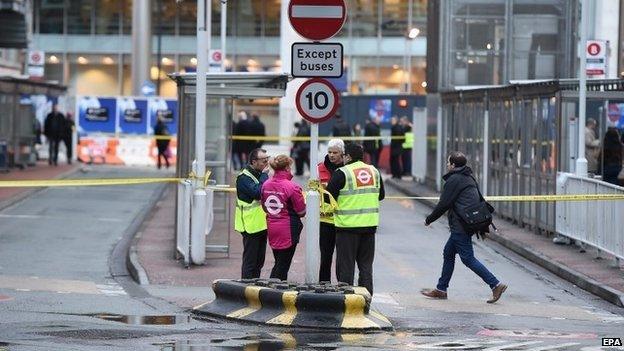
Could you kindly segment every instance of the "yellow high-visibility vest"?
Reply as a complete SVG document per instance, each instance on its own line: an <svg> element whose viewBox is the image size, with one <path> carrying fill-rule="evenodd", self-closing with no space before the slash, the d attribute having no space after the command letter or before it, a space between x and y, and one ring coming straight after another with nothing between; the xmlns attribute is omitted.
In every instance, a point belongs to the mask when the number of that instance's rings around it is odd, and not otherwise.
<svg viewBox="0 0 624 351"><path fill-rule="evenodd" d="M334 223L337 228L352 228L378 226L379 222L379 208L380 176L379 172L376 168L361 161L352 163L337 169L345 174L345 185L340 191L337 201L337 208L334 213Z"/></svg>
<svg viewBox="0 0 624 351"><path fill-rule="evenodd" d="M240 200L237 196L237 200L235 212L235 230L242 233L253 234L266 230L267 226L266 216L259 200L254 200L250 203ZM259 184L259 180L250 172L246 169L245 169L239 173L237 177L245 176L249 177L257 184Z"/></svg>
<svg viewBox="0 0 624 351"><path fill-rule="evenodd" d="M405 136L404 143L403 141L402 148L405 149L412 149L414 140L414 136L413 132L406 132L404 136Z"/></svg>

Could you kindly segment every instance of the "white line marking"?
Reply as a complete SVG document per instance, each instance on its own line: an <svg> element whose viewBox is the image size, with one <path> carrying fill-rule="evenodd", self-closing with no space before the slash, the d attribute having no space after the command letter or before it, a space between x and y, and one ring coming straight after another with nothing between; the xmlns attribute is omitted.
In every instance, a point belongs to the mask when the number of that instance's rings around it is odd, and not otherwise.
<svg viewBox="0 0 624 351"><path fill-rule="evenodd" d="M292 8L292 18L328 18L341 19L343 16L343 8L340 6L330 6L308 5L294 5Z"/></svg>
<svg viewBox="0 0 624 351"><path fill-rule="evenodd" d="M542 343L542 341L529 341L527 342L523 342L510 344L492 347L484 349L483 351L497 351L506 350L512 348L516 348L521 346L525 346L537 344Z"/></svg>
<svg viewBox="0 0 624 351"><path fill-rule="evenodd" d="M579 343L567 343L565 344L553 345L541 347L531 348L533 349L529 349L526 351L540 351L555 350L563 348L572 346L579 345Z"/></svg>
<svg viewBox="0 0 624 351"><path fill-rule="evenodd" d="M394 305L399 305L399 304L391 295L387 294L375 294L372 298L373 303L387 304Z"/></svg>

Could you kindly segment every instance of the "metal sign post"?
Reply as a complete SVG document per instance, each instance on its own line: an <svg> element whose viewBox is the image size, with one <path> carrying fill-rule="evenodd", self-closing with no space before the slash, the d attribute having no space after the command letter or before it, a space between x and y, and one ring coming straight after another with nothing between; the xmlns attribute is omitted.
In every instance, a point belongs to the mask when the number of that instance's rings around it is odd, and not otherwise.
<svg viewBox="0 0 624 351"><path fill-rule="evenodd" d="M588 163L585 154L585 132L584 132L586 120L586 65L587 51L585 47L587 40L587 30L588 4L587 0L581 0L581 7L580 41L581 42L579 46L581 52L580 61L579 84L579 112L578 135L578 156L576 162L576 175L586 177L588 173Z"/></svg>
<svg viewBox="0 0 624 351"><path fill-rule="evenodd" d="M310 163L310 182L319 182L317 166L318 162L318 141L319 143L318 123L326 120L334 116L338 108L339 95L335 88L326 79L315 78L307 81L298 89L296 96L296 107L303 118L311 122ZM306 215L306 283L318 283L319 260L320 200L320 194L314 187L310 187L307 192L306 205L307 210Z"/></svg>
<svg viewBox="0 0 624 351"><path fill-rule="evenodd" d="M305 82L298 90L295 98L297 110L303 118L311 122L310 163L310 184L316 184L320 187L317 167L318 161L318 124L333 117L338 109L339 95L333 85L326 80L317 77L339 77L343 75L342 68L343 62L342 45L338 43L294 43L291 49L292 75L296 77L316 77ZM288 10L289 20L295 31L305 38L316 41L328 39L338 33L344 24L346 16L346 6L344 0L290 0ZM315 186L310 186L307 192L306 215L306 283L318 283L319 262L320 194Z"/></svg>
<svg viewBox="0 0 624 351"><path fill-rule="evenodd" d="M203 178L205 174L206 167L205 160L206 136L206 75L208 60L208 52L210 48L210 34L211 2L206 0L198 0L197 27L197 59L196 92L195 137L195 172L197 176L194 183L194 188L191 211L191 258L193 263L199 265L204 263L205 259L205 232L206 224L205 220L206 210L206 192L203 186Z"/></svg>

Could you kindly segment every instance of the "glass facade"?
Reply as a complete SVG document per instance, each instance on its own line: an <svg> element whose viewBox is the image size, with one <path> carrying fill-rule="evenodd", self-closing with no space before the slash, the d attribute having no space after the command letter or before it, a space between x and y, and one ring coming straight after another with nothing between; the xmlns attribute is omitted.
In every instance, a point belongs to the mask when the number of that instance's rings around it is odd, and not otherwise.
<svg viewBox="0 0 624 351"><path fill-rule="evenodd" d="M448 12L442 15L448 19L446 30L449 35L443 37L450 38L447 56L448 67L451 67L446 80L446 86L503 84L510 80L518 80L569 77L572 63L564 53L572 51L573 30L571 24L576 2L561 0L457 0L447 2L450 6Z"/></svg>

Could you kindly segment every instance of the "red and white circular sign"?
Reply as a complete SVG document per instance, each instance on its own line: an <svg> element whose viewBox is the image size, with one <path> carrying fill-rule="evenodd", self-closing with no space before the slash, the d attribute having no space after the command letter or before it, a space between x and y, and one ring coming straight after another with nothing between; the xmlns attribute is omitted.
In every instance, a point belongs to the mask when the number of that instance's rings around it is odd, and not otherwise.
<svg viewBox="0 0 624 351"><path fill-rule="evenodd" d="M589 43L587 46L587 53L591 56L596 56L600 54L601 50L601 46L597 43L593 42L595 43Z"/></svg>
<svg viewBox="0 0 624 351"><path fill-rule="evenodd" d="M339 32L345 22L346 14L346 8L344 0L291 0L289 4L288 13L290 22L295 31L305 38L318 41L330 38Z"/></svg>
<svg viewBox="0 0 624 351"><path fill-rule="evenodd" d="M298 90L296 96L296 106L298 111L304 119L312 123L319 123L329 119L334 116L339 106L339 95L337 91L329 81L321 78L313 78L305 82Z"/></svg>

